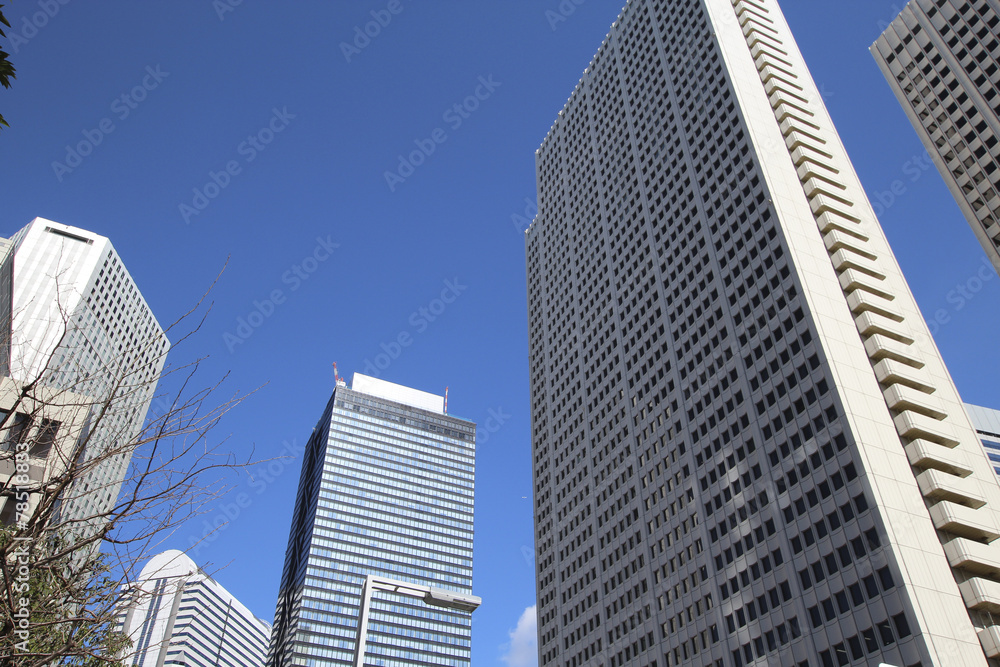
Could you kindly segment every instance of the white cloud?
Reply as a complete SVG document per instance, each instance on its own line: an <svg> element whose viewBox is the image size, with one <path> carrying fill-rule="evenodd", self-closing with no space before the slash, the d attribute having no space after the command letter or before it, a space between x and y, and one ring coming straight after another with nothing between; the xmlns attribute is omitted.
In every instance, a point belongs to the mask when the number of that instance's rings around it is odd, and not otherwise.
<svg viewBox="0 0 1000 667"><path fill-rule="evenodd" d="M525 609L520 617L514 630L509 631L510 642L502 647L507 653L500 659L510 667L537 667L537 630L536 607L534 605Z"/></svg>

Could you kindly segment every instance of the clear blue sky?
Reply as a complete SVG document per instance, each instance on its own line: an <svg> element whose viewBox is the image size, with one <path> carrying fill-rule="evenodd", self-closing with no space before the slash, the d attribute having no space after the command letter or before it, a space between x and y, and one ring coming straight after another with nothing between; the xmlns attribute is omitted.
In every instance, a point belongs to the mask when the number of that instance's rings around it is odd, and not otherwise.
<svg viewBox="0 0 1000 667"><path fill-rule="evenodd" d="M7 48L18 71L13 90L0 92L0 109L12 126L0 132L0 191L4 205L1 234L9 235L38 215L109 236L162 324L168 323L192 305L230 256L229 267L214 293L215 309L200 333L176 352L175 364L206 354L205 382L230 370L229 388L246 390L266 385L223 423L218 432L235 451L280 456L285 441L304 444L333 387L332 361L346 374L361 370L403 333L412 340L380 374L385 379L441 394L450 385L450 412L485 424L493 411L503 424L481 440L478 457L475 589L485 602L474 616L474 665L497 665L522 612L534 603L525 290L523 236L512 218L534 201L534 153L621 8L622 0L562 0L574 12L555 23L559 0L435 1L398 0L399 13L386 15L389 0L269 3L247 0L219 15L233 0L160 2L19 0L5 8L19 42ZM902 190L880 218L924 313L944 310L948 323L937 327L937 341L965 400L997 408L999 279L970 284L985 257L936 172L920 168L923 150L867 50L902 0L784 1L784 9L869 195ZM201 564L227 565L216 578L262 618L273 614L299 470L297 457L261 488L241 478L231 480L254 502L194 558ZM370 42L345 50L374 12L390 20ZM47 4L59 9L36 31L22 23ZM163 546L183 548L202 530L198 521ZM435 303L448 281L459 296L442 311ZM420 150L423 164L400 170L400 156ZM453 105L479 93L461 113ZM66 155L82 141L87 155Z"/></svg>

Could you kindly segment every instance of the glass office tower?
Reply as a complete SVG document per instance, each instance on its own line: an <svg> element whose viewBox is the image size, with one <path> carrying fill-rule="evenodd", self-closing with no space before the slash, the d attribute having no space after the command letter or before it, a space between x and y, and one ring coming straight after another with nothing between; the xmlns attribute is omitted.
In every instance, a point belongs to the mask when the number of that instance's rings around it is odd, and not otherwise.
<svg viewBox="0 0 1000 667"><path fill-rule="evenodd" d="M355 373L351 388L340 381L307 445L289 539L267 664L271 666L307 665L311 667L353 665L363 582L370 575L471 595L472 578L475 424L446 414L442 397ZM469 666L471 650L471 613L428 605L421 599L380 591L372 596L364 665L428 665Z"/></svg>
<svg viewBox="0 0 1000 667"><path fill-rule="evenodd" d="M632 0L623 9L536 153L539 211L526 236L539 647L541 667L703 667L984 666L1000 652L1000 487L776 0Z"/></svg>

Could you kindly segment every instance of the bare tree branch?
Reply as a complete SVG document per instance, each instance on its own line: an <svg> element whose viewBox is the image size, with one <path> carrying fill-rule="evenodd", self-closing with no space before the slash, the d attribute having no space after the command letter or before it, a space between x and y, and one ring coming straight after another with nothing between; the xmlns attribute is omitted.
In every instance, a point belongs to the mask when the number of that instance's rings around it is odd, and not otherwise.
<svg viewBox="0 0 1000 667"><path fill-rule="evenodd" d="M163 370L159 383L177 387L168 394L150 395L156 379L150 380L146 365L162 361L160 340L137 339L129 355L110 355L96 372L80 372L66 351L74 344L91 344L79 317L59 305L57 344L50 350L30 350L45 357L36 376L20 380L0 377L0 514L9 524L0 528L0 664L6 664L4 656L16 656L19 667L45 667L51 665L120 665L129 656L128 641L117 630L116 607L124 598L151 593L136 587L138 569L176 530L230 490L232 475L258 463L249 455L237 458L226 440L213 433L224 416L253 394L223 393L226 377L205 386L198 375L204 358ZM208 290L189 311L164 330L179 337L173 349L199 332L211 307ZM151 403L155 406L138 430L133 419ZM145 365L121 363L128 359L142 359Z"/></svg>

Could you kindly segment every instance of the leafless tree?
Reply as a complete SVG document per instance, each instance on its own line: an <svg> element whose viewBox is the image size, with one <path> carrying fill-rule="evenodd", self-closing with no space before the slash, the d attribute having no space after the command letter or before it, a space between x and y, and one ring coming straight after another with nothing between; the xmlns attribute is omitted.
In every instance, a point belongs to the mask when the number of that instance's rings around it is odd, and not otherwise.
<svg viewBox="0 0 1000 667"><path fill-rule="evenodd" d="M139 340L128 359L143 359L143 364L121 363L122 355L113 356L94 373L76 368L66 346L87 341L73 313L63 313L58 344L49 353L43 370L26 380L0 376L0 586L0 664L27 667L58 665L117 665L128 653L128 641L116 630L116 608L123 595L133 594L139 567L180 527L227 491L233 473L252 464L250 458L237 458L213 431L223 417L246 398L245 394L224 394L221 380L206 386L197 374L203 359L164 370L158 387L175 387L154 397L147 365L162 363L162 339ZM165 331L167 336L183 332L173 346L173 353L199 331L211 306L203 299ZM151 408L143 424L136 421L149 403Z"/></svg>

